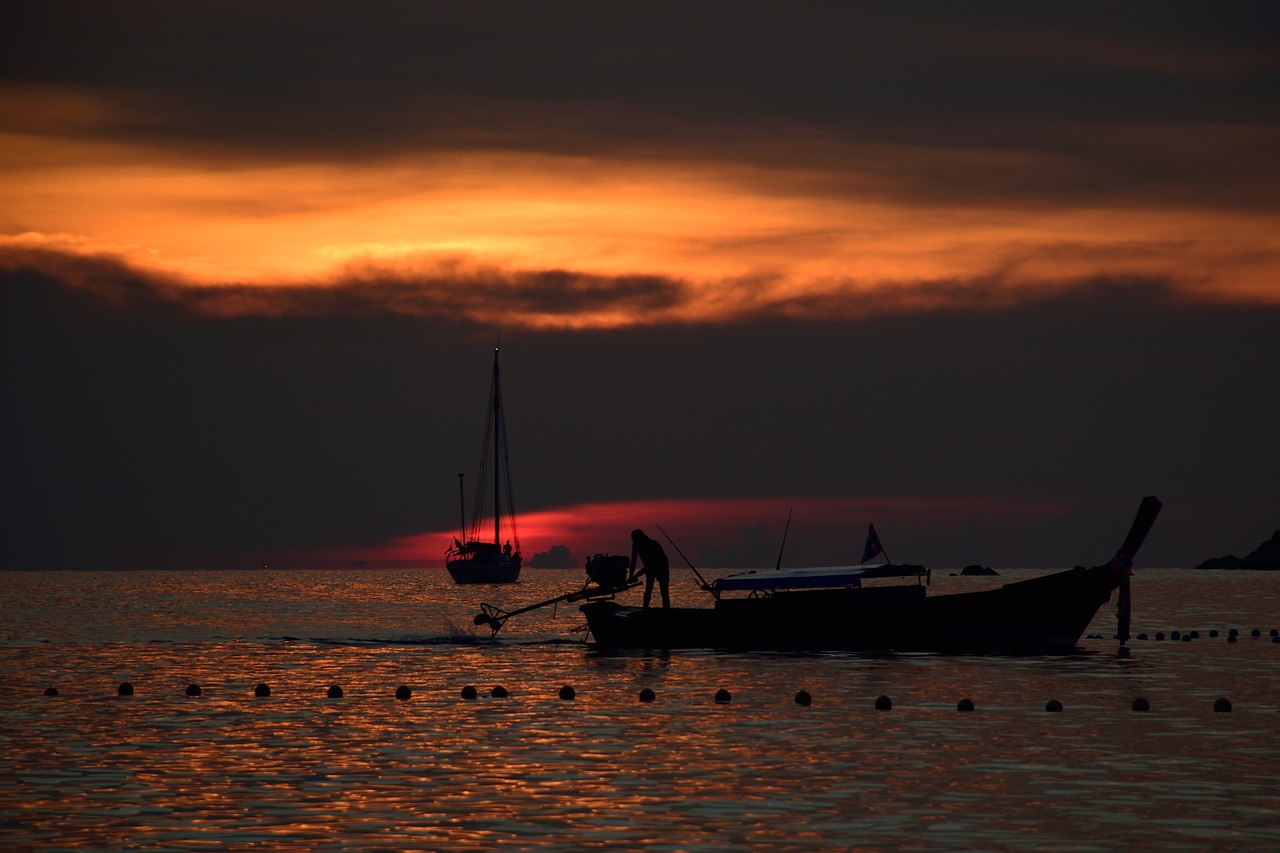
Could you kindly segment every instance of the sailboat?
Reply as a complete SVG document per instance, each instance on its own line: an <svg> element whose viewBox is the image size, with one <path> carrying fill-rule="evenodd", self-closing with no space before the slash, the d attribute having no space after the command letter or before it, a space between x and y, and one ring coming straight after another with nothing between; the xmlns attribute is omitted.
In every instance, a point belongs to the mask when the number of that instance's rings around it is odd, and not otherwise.
<svg viewBox="0 0 1280 853"><path fill-rule="evenodd" d="M513 496L509 467L505 418L502 400L498 351L495 347L490 396L479 476L480 481L475 498L471 529L467 529L463 474L459 474L459 499L462 512L461 539L454 537L452 545L446 552L446 567L455 582L461 584L513 583L518 581L522 564L518 534L516 530ZM481 528L487 528L485 521L486 485L491 467L492 472L493 505L492 522L492 540L487 538Z"/></svg>

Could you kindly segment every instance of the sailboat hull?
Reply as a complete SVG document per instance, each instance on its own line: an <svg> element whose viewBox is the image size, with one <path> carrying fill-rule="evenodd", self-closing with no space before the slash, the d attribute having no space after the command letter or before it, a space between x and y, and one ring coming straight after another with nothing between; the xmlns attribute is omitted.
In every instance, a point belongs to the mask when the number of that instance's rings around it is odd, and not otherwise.
<svg viewBox="0 0 1280 853"><path fill-rule="evenodd" d="M507 559L492 560L478 559L447 560L446 567L454 582L460 584L485 584L514 583L518 581L521 570L521 564Z"/></svg>

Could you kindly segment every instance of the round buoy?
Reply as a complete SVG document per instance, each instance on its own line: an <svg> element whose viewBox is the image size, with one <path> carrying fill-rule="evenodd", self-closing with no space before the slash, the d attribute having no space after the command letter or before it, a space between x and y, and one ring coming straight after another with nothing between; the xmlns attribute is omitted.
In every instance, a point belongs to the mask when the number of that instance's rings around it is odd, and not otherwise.
<svg viewBox="0 0 1280 853"><path fill-rule="evenodd" d="M134 686L129 682L123 682L118 687L117 694L120 696L130 696L134 695Z"/></svg>
<svg viewBox="0 0 1280 853"><path fill-rule="evenodd" d="M1189 635L1184 635L1182 638L1182 642L1191 642L1192 639L1191 635L1187 634Z"/></svg>
<svg viewBox="0 0 1280 853"><path fill-rule="evenodd" d="M1211 629L1209 633L1209 638L1216 638L1220 635L1217 629Z"/></svg>
<svg viewBox="0 0 1280 853"><path fill-rule="evenodd" d="M569 685L565 685L560 688L559 694L559 698L563 700L572 700L576 698L576 693L573 687Z"/></svg>
<svg viewBox="0 0 1280 853"><path fill-rule="evenodd" d="M1227 698L1220 698L1215 701L1214 706L1214 712L1232 712L1232 704Z"/></svg>
<svg viewBox="0 0 1280 853"><path fill-rule="evenodd" d="M1163 632L1157 632L1154 638L1158 641L1162 641L1166 638Z"/></svg>
<svg viewBox="0 0 1280 853"><path fill-rule="evenodd" d="M45 690L43 695L52 697L53 696L59 696L59 691L55 688L49 685Z"/></svg>
<svg viewBox="0 0 1280 853"><path fill-rule="evenodd" d="M335 684L329 687L327 693L327 697L333 699L338 698L342 698L344 695L342 688Z"/></svg>
<svg viewBox="0 0 1280 853"><path fill-rule="evenodd" d="M185 690L185 695L192 697L196 697L200 696L202 692L200 687L194 683L190 683Z"/></svg>
<svg viewBox="0 0 1280 853"><path fill-rule="evenodd" d="M655 701L656 695L652 689L648 688L643 688L639 693L639 701L645 703L650 703Z"/></svg>
<svg viewBox="0 0 1280 853"><path fill-rule="evenodd" d="M493 687L490 695L494 698L507 698L509 694L507 689L500 685Z"/></svg>
<svg viewBox="0 0 1280 853"><path fill-rule="evenodd" d="M716 693L714 698L716 703L729 703L732 699L732 695L727 689L721 688Z"/></svg>
<svg viewBox="0 0 1280 853"><path fill-rule="evenodd" d="M964 712L969 712L974 711L975 707L973 701L968 698L962 698L957 705L957 711Z"/></svg>
<svg viewBox="0 0 1280 853"><path fill-rule="evenodd" d="M407 700L411 698L412 692L410 688L405 685L400 685L395 692L395 698L399 700Z"/></svg>
<svg viewBox="0 0 1280 853"><path fill-rule="evenodd" d="M1227 643L1234 643L1238 642L1238 638L1236 634L1230 634L1227 638Z"/></svg>
<svg viewBox="0 0 1280 853"><path fill-rule="evenodd" d="M887 695L880 695L875 701L875 709L884 711L891 710L892 706L892 701Z"/></svg>
<svg viewBox="0 0 1280 853"><path fill-rule="evenodd" d="M461 691L461 698L465 700L473 700L477 698L477 689L472 685L465 685Z"/></svg>
<svg viewBox="0 0 1280 853"><path fill-rule="evenodd" d="M1179 631L1175 630L1170 633L1170 639L1174 641L1178 641L1181 639L1181 635Z"/></svg>
<svg viewBox="0 0 1280 853"><path fill-rule="evenodd" d="M811 694L807 691L802 689L795 694L795 703L800 705L807 706L811 705L812 701Z"/></svg>
<svg viewBox="0 0 1280 853"><path fill-rule="evenodd" d="M1145 712L1150 710L1150 705L1147 699L1140 697L1136 697L1132 703L1132 710L1138 712Z"/></svg>
<svg viewBox="0 0 1280 853"><path fill-rule="evenodd" d="M1251 637L1257 638L1261 636L1260 630L1255 628L1251 632Z"/></svg>
<svg viewBox="0 0 1280 853"><path fill-rule="evenodd" d="M1048 712L1062 712L1063 706L1059 700L1053 699L1046 704L1045 709Z"/></svg>
<svg viewBox="0 0 1280 853"><path fill-rule="evenodd" d="M1280 629L1272 628L1269 633L1272 638L1280 637Z"/></svg>
<svg viewBox="0 0 1280 853"><path fill-rule="evenodd" d="M1138 640L1144 640L1142 641L1148 640L1148 636L1145 632L1140 634L1136 636Z"/></svg>
<svg viewBox="0 0 1280 853"><path fill-rule="evenodd" d="M476 614L473 618L473 623L477 626L488 624L490 619L485 613L481 612Z"/></svg>
<svg viewBox="0 0 1280 853"><path fill-rule="evenodd" d="M1273 636L1272 638L1272 642L1273 644L1280 643L1280 636Z"/></svg>
<svg viewBox="0 0 1280 853"><path fill-rule="evenodd" d="M1229 636L1237 636L1239 632L1237 628L1233 628L1228 631Z"/></svg>
<svg viewBox="0 0 1280 853"><path fill-rule="evenodd" d="M1198 630L1193 630L1187 635L1192 639L1199 639L1200 635Z"/></svg>
<svg viewBox="0 0 1280 853"><path fill-rule="evenodd" d="M254 695L257 697L270 697L271 691L268 685L264 683L259 683L254 690Z"/></svg>

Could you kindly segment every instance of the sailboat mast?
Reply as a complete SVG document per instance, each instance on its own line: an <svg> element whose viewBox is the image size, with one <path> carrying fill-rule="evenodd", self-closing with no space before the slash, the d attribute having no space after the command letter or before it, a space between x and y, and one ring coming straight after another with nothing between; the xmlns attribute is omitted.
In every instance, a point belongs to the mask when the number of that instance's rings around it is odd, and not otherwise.
<svg viewBox="0 0 1280 853"><path fill-rule="evenodd" d="M495 528L494 539L495 545L501 546L500 521L500 512L501 492L500 488L502 460L500 452L501 428L502 424L500 406L501 397L498 355L499 350L495 347L495 355L493 371L493 384L494 394L492 403L494 420L494 476L495 480L494 493L494 522Z"/></svg>
<svg viewBox="0 0 1280 853"><path fill-rule="evenodd" d="M466 543L467 537L466 514L465 506L464 473L458 473L459 483L460 508L461 528L461 541Z"/></svg>

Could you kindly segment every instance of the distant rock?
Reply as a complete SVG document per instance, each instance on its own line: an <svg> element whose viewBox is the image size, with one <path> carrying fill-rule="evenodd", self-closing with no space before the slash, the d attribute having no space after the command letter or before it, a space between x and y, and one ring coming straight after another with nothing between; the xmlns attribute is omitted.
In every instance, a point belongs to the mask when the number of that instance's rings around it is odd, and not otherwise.
<svg viewBox="0 0 1280 853"><path fill-rule="evenodd" d="M1280 570L1280 530L1275 530L1269 540L1264 542L1255 550L1242 559L1231 554L1206 560L1195 567L1198 569L1245 570Z"/></svg>
<svg viewBox="0 0 1280 853"><path fill-rule="evenodd" d="M530 566L534 568L545 568L549 569L570 568L575 565L570 549L563 545L552 545L547 552L536 552L530 562Z"/></svg>
<svg viewBox="0 0 1280 853"><path fill-rule="evenodd" d="M960 575L965 576L994 576L999 575L997 571L988 566L975 564L966 566L961 570Z"/></svg>

